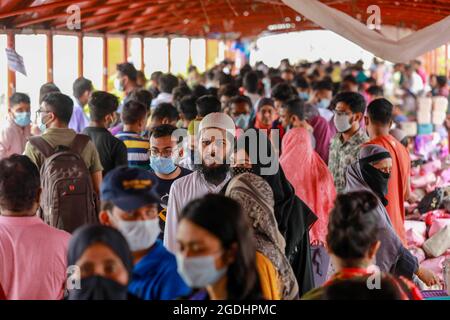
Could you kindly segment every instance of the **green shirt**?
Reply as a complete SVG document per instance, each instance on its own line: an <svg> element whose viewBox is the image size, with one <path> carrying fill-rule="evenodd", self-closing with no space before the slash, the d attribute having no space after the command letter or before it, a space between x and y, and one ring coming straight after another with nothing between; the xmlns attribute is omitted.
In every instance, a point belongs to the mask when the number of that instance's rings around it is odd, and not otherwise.
<svg viewBox="0 0 450 320"><path fill-rule="evenodd" d="M368 142L369 138L363 129L359 129L349 140L344 142L342 139L342 133L337 133L331 141L328 166L333 176L337 194L338 193L342 193L345 189L346 183L346 171L347 167L358 159L358 157L361 145Z"/></svg>
<svg viewBox="0 0 450 320"><path fill-rule="evenodd" d="M49 128L42 136L52 147L63 146L69 147L72 143L77 133L74 130L66 128ZM90 172L93 173L103 170L98 153L92 141L90 140L80 155ZM43 155L34 147L28 142L25 147L24 155L28 156L37 166L40 169L43 164L45 159Z"/></svg>

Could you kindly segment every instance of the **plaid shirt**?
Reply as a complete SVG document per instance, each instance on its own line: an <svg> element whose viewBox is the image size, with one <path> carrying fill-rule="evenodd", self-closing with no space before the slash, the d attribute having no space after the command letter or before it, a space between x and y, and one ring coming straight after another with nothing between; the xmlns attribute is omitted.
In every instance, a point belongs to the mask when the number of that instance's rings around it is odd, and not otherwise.
<svg viewBox="0 0 450 320"><path fill-rule="evenodd" d="M356 161L358 157L361 145L369 141L369 138L363 129L359 129L347 142L343 142L342 137L342 133L337 133L331 141L329 159L328 165L333 177L337 193L341 193L344 191L346 183L346 177L345 175L347 166Z"/></svg>

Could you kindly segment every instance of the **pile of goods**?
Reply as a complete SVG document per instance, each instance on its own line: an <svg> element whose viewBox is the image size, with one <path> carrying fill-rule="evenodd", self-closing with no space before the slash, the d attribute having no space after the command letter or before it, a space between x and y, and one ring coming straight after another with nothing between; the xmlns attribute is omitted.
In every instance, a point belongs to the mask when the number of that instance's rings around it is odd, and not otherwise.
<svg viewBox="0 0 450 320"><path fill-rule="evenodd" d="M429 288L423 287L423 289L441 289L444 282L443 273L443 269L445 260L450 258L450 214L444 209L438 209L422 215L420 220L406 220L405 224L407 243L409 249L414 256L418 259L420 266L431 270L441 279L441 285L434 288Z"/></svg>
<svg viewBox="0 0 450 320"><path fill-rule="evenodd" d="M450 163L447 131L441 126L446 116L448 101L444 98L437 98L422 98L418 101L417 124L417 132L413 123L408 123L405 127L409 129L408 135L416 131L413 143L414 147L411 150L412 165L411 174L411 187L413 195L406 207L407 215L405 225L407 244L409 249L418 260L421 266L431 270L437 274L441 281L441 285L434 288L428 288L424 285L423 289L441 289L444 282L443 275L444 260L450 259Z"/></svg>
<svg viewBox="0 0 450 320"><path fill-rule="evenodd" d="M412 159L411 178L412 197L406 205L406 217L405 226L407 245L412 254L416 256L421 266L431 270L438 275L442 284L433 288L427 288L424 284L422 289L441 289L444 282L443 275L444 260L450 259L450 162L447 131L442 125L445 120L448 107L448 99L441 97L433 98L419 98L417 102L417 122L408 122L403 124L402 128L413 140L413 146L410 150Z"/></svg>

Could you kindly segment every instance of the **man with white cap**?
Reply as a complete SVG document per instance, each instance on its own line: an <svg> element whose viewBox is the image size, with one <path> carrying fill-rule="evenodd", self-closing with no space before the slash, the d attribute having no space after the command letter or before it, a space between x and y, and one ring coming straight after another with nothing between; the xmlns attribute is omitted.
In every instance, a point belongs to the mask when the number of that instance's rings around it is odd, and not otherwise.
<svg viewBox="0 0 450 320"><path fill-rule="evenodd" d="M234 145L235 125L231 117L223 113L212 113L205 116L199 125L198 136L198 146L200 159L196 159L196 165L198 161L199 169L192 173L177 180L172 184L169 195L164 236L164 245L173 253L176 249L176 231L178 222L178 218L182 210L187 203L194 199L199 198L209 193L219 193L221 190L231 178L229 171L230 156L233 150Z"/></svg>

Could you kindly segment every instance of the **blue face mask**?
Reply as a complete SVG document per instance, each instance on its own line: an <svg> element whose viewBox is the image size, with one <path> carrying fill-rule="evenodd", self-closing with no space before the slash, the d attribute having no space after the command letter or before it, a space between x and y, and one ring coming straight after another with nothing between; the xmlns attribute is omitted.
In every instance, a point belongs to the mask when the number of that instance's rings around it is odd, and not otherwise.
<svg viewBox="0 0 450 320"><path fill-rule="evenodd" d="M308 93L306 92L300 92L299 94L299 98L305 101L308 101L310 97Z"/></svg>
<svg viewBox="0 0 450 320"><path fill-rule="evenodd" d="M239 116L234 119L236 126L242 129L247 129L247 128L249 124L251 115L249 114L240 114Z"/></svg>
<svg viewBox="0 0 450 320"><path fill-rule="evenodd" d="M203 256L197 257L185 257L179 254L176 255L178 270L178 272L187 285L193 288L204 288L209 285L213 284L220 280L227 272L227 267L217 270L215 264L215 259L214 255Z"/></svg>
<svg viewBox="0 0 450 320"><path fill-rule="evenodd" d="M152 156L150 158L150 165L153 170L157 173L164 174L169 174L175 171L177 167L176 166L172 158L169 158Z"/></svg>
<svg viewBox="0 0 450 320"><path fill-rule="evenodd" d="M24 127L28 126L31 122L31 112L18 112L14 114L14 122L19 126Z"/></svg>
<svg viewBox="0 0 450 320"><path fill-rule="evenodd" d="M44 134L47 129L47 124L43 122L43 120L42 115L39 121L38 119L39 127L39 129L42 135L43 134Z"/></svg>
<svg viewBox="0 0 450 320"><path fill-rule="evenodd" d="M321 100L318 104L318 108L322 108L324 109L328 108L331 102L329 99L321 99Z"/></svg>

